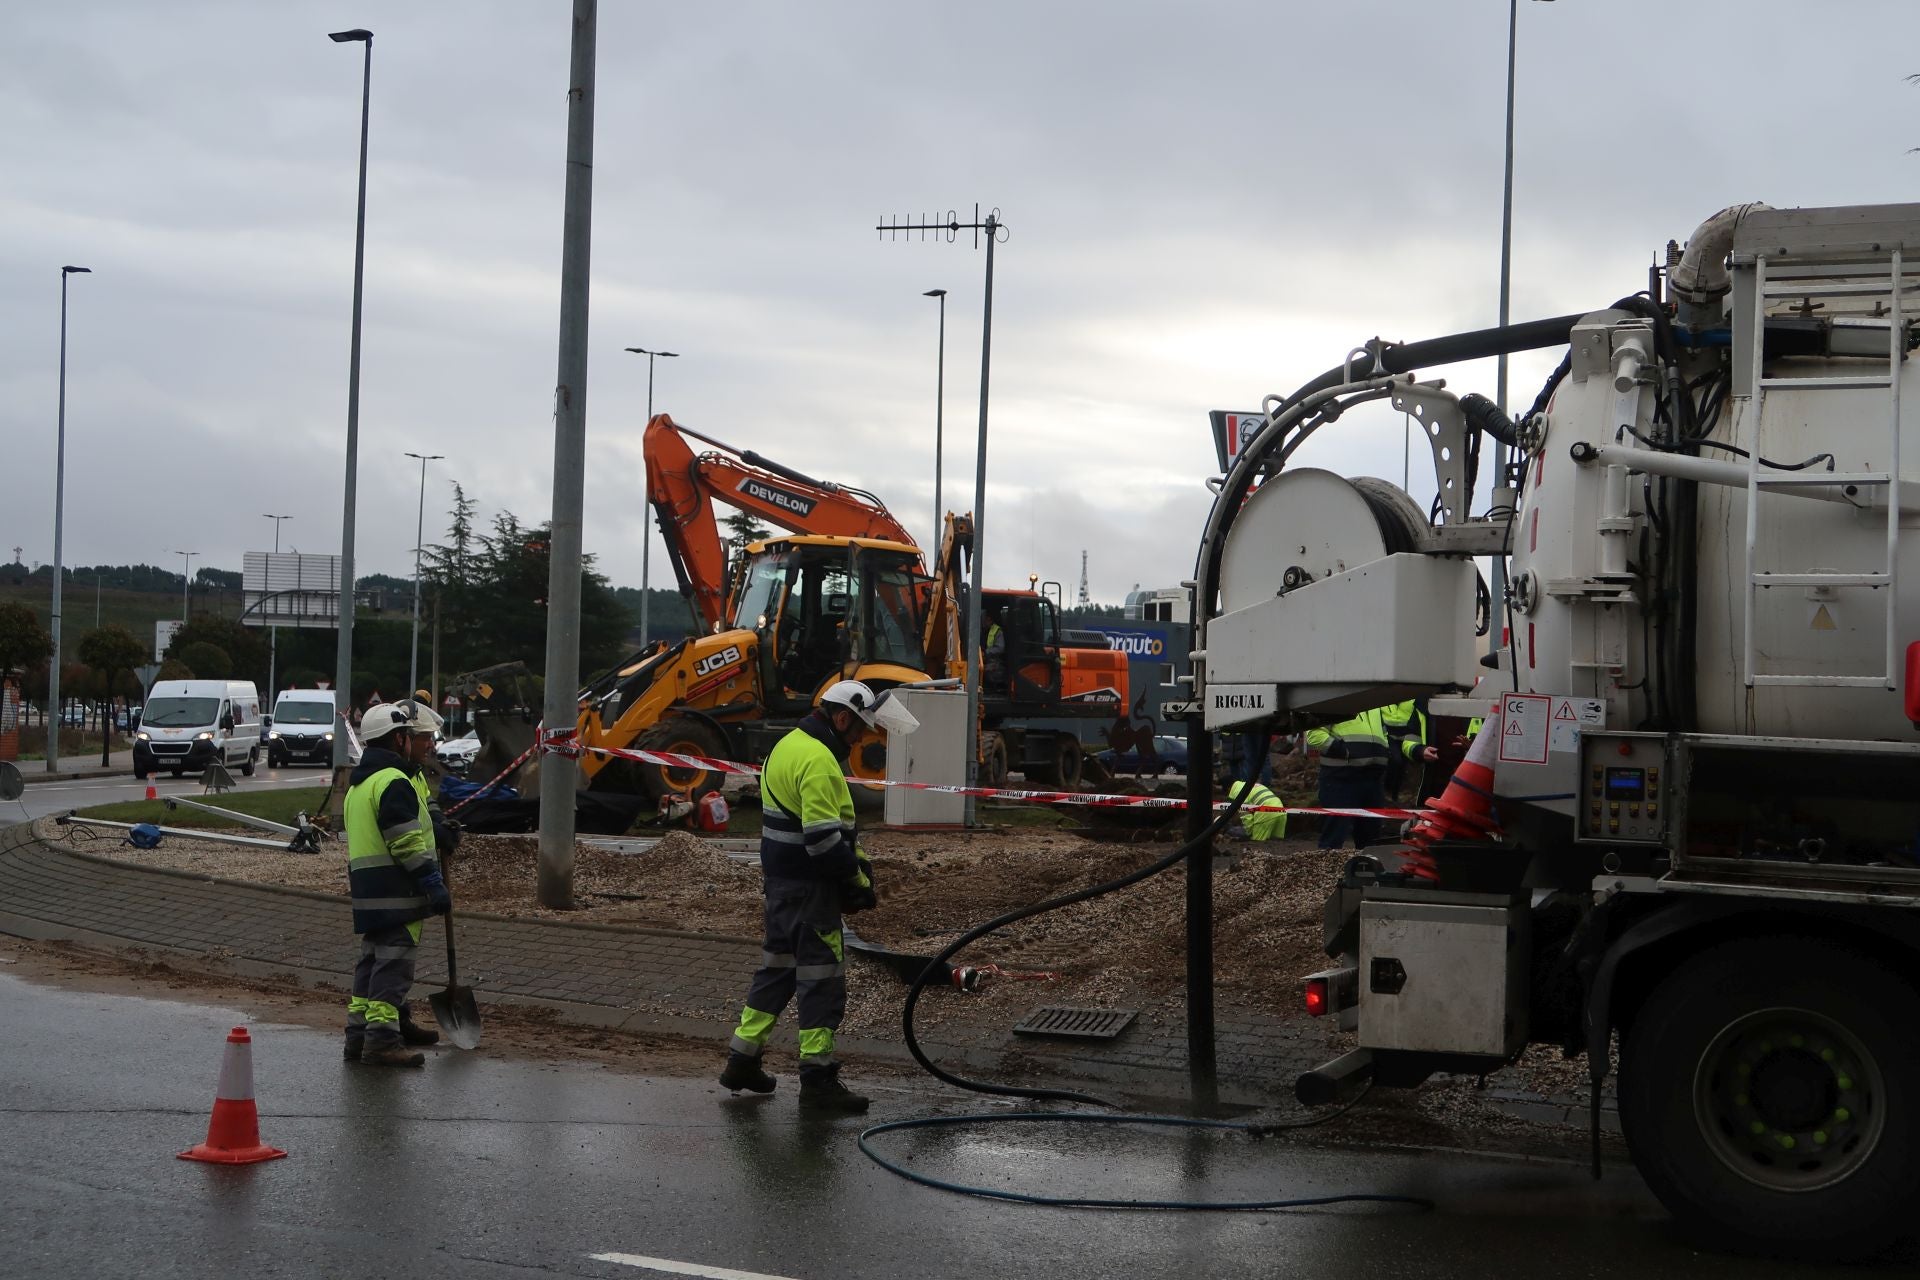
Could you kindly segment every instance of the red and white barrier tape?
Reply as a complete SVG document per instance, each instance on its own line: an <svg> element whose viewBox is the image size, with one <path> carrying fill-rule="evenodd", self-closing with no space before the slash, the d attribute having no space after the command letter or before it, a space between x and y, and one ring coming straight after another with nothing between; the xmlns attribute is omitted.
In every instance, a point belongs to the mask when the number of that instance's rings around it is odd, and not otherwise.
<svg viewBox="0 0 1920 1280"><path fill-rule="evenodd" d="M862 784L1011 801L1110 808L1158 808L1183 810L1188 807L1185 798L1000 788L861 778ZM663 765L681 769L700 769L729 775L757 777L761 771L758 766L701 756L578 744L571 729L541 738L541 745L549 751L576 756L584 751L635 762ZM1407 808L1328 808L1242 805L1240 813L1289 813L1299 815L1407 820L1423 817L1426 810ZM1228 808L1227 801L1214 805L1216 812Z"/></svg>

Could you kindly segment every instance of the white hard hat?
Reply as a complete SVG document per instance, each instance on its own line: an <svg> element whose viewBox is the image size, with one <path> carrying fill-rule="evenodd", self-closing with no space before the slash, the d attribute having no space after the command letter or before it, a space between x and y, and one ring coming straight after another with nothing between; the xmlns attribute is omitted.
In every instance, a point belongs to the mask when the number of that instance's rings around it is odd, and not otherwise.
<svg viewBox="0 0 1920 1280"><path fill-rule="evenodd" d="M402 729L418 733L436 734L444 727L440 716L425 706L410 700L399 703L384 703L369 709L362 718L360 732L363 741L372 742L383 738L394 730Z"/></svg>
<svg viewBox="0 0 1920 1280"><path fill-rule="evenodd" d="M829 687L821 696L820 705L838 705L851 710L870 728L878 728L891 733L912 733L918 726L918 720L896 701L890 698L890 690L877 694L865 683L853 680L842 680Z"/></svg>

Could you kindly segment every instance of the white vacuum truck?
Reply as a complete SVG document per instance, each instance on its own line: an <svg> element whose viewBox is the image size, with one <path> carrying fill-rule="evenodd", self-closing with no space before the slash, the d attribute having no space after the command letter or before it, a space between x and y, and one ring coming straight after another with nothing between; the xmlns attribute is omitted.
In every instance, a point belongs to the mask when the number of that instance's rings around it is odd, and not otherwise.
<svg viewBox="0 0 1920 1280"><path fill-rule="evenodd" d="M1906 404L1920 425L1920 380L1910 359L1920 298L1920 205L1779 210L1744 204L1710 218L1653 273L1649 291L1585 314L1402 345L1371 341L1294 395L1268 401L1269 421L1221 483L1196 570L1193 711L1211 732L1287 732L1423 693L1437 713L1488 717L1453 786L1400 852L1351 862L1326 912L1330 969L1310 978L1309 1005L1334 1012L1360 1048L1300 1079L1302 1099L1324 1102L1359 1083L1411 1087L1436 1072L1484 1074L1538 1043L1590 1058L1598 1168L1599 1088L1616 1061L1619 1116L1636 1165L1675 1217L1721 1245L1829 1259L1873 1252L1912 1227L1920 1180L1920 453L1903 459ZM1416 416L1431 445L1440 496L1426 512L1394 485L1286 465L1303 440L1353 405L1378 399ZM1566 355L1529 411L1510 419L1483 396L1458 396L1419 370L1502 352L1565 346ZM1484 515L1469 516L1489 437L1513 451ZM1505 557L1509 587L1495 600L1481 587L1475 557ZM1476 632L1504 637L1492 670Z"/></svg>

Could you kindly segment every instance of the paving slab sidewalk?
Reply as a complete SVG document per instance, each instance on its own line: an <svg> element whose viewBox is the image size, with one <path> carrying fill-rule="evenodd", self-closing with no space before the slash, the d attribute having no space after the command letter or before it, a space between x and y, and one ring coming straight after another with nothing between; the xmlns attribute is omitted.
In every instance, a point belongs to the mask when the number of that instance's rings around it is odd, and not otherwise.
<svg viewBox="0 0 1920 1280"><path fill-rule="evenodd" d="M348 903L338 895L216 878L102 858L39 837L24 823L0 831L0 933L111 950L149 950L197 967L252 977L292 977L308 985L344 991L353 956ZM624 926L461 913L456 919L462 978L487 1000L548 1008L563 1022L723 1041L760 954L759 940ZM983 1032L946 1026L922 1045L935 1060L954 1069L1105 1080L1134 1095L1176 1101L1189 1095L1184 1014L1148 1011L1115 1041L1062 1043L1014 1037L1006 1026ZM1217 1040L1220 1102L1238 1105L1289 1105L1292 1080L1325 1055L1317 1037L1252 1011L1221 1010ZM443 930L430 920L420 946L419 987L425 989L445 983ZM842 1037L846 1051L905 1061L910 1055L899 1040Z"/></svg>

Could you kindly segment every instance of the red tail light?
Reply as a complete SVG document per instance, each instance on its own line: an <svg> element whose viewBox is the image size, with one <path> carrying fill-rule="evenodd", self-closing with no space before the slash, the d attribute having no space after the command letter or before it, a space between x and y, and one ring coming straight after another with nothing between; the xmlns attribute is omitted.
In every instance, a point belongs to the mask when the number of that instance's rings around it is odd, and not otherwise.
<svg viewBox="0 0 1920 1280"><path fill-rule="evenodd" d="M1328 1012L1330 1004L1329 981L1325 978L1311 978L1304 983L1304 998L1306 1010L1310 1016L1317 1017L1323 1016Z"/></svg>

